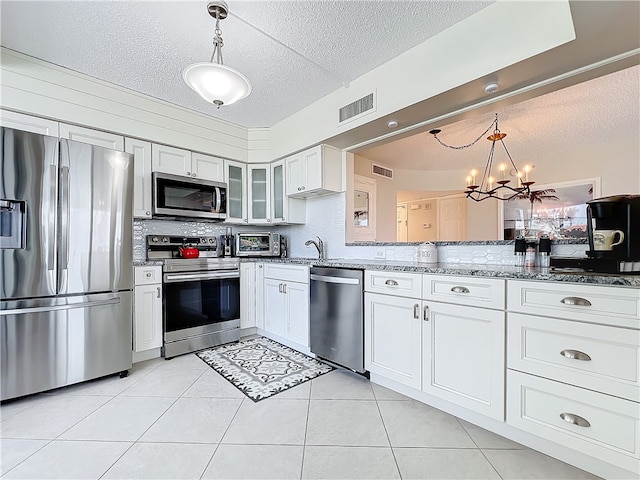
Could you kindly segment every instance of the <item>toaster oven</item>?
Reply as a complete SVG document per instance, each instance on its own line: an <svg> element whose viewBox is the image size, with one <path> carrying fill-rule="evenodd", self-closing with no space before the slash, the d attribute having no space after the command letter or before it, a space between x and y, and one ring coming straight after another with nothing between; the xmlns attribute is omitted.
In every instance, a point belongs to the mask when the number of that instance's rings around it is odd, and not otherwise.
<svg viewBox="0 0 640 480"><path fill-rule="evenodd" d="M281 256L281 236L279 233L263 232L258 233L236 233L236 255L240 257L277 257Z"/></svg>

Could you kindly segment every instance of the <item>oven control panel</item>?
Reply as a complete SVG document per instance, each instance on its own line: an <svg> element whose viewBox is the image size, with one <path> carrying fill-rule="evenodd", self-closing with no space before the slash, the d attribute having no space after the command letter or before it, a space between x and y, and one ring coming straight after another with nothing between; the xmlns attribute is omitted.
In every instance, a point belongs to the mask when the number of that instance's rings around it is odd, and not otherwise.
<svg viewBox="0 0 640 480"><path fill-rule="evenodd" d="M218 257L218 239L214 236L190 237L182 236L158 235L148 235L146 241L148 259L161 259L180 258L180 248L189 247L194 247L198 249L201 257Z"/></svg>

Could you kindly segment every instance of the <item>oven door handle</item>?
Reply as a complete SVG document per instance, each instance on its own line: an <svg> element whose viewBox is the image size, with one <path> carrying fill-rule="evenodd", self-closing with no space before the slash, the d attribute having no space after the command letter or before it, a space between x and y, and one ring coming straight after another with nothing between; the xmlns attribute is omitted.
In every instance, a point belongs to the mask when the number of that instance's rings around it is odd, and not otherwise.
<svg viewBox="0 0 640 480"><path fill-rule="evenodd" d="M217 272L195 273L167 274L163 276L164 283L172 283L190 281L220 279L225 279L240 278L239 271L229 271L225 272Z"/></svg>

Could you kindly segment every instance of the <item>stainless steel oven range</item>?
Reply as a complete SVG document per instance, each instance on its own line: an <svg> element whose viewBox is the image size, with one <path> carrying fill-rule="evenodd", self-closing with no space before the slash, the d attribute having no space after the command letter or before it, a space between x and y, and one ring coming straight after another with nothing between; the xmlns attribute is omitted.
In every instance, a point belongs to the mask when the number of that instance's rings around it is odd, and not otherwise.
<svg viewBox="0 0 640 480"><path fill-rule="evenodd" d="M167 358L239 340L240 336L240 285L239 260L235 258L220 258L212 256L216 251L212 246L216 237L198 237L152 236L147 239L148 258L158 259L164 255L163 266L163 356ZM186 259L177 257L178 247L194 246L203 252L204 256Z"/></svg>

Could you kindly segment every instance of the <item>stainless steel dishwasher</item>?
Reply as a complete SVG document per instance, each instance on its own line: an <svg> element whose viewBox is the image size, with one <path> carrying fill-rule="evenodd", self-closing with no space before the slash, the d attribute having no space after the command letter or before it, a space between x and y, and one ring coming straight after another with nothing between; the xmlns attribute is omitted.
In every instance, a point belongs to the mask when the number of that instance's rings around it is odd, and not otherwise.
<svg viewBox="0 0 640 480"><path fill-rule="evenodd" d="M363 270L354 269L311 267L310 272L310 350L319 357L362 374L365 374L364 363Z"/></svg>

